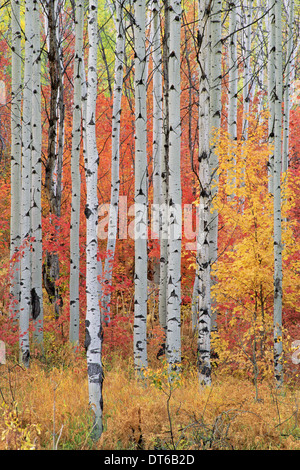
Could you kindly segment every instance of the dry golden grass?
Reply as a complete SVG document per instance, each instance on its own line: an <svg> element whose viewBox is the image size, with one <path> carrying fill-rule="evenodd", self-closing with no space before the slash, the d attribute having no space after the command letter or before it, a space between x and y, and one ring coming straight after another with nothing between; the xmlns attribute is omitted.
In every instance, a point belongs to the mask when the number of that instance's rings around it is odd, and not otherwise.
<svg viewBox="0 0 300 470"><path fill-rule="evenodd" d="M0 388L7 406L13 409L12 401L16 402L17 424L13 426L4 419L5 412L0 414L0 449L28 447L39 449L52 449L56 446L60 449L152 449L156 448L201 449L300 449L300 413L298 409L299 392L287 389L283 396L266 383L259 385L259 401L255 401L255 391L253 385L248 381L230 377L215 377L211 388L200 391L195 373L188 371L184 373L179 385L171 394L169 414L167 407L168 385L162 374L162 389L156 388L150 378L147 386L136 380L130 361L115 360L113 364L105 364L104 399L104 432L99 442L93 444L89 437L92 421L88 406L88 390L84 356L73 358L70 352L65 354L63 363L56 367L33 360L29 371L9 365L3 366L0 371ZM29 436L24 445L25 435ZM53 429L56 437L53 441Z"/></svg>

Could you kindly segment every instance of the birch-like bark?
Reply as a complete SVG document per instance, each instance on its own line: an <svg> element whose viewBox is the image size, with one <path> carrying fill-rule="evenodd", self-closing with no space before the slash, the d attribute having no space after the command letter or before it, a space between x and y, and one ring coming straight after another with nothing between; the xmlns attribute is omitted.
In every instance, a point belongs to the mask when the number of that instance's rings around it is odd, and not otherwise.
<svg viewBox="0 0 300 470"><path fill-rule="evenodd" d="M121 111L121 106L123 83L125 39L123 1L116 1L116 15L115 19L116 29L115 68L114 75L113 103L112 118L112 148L111 171L111 190L109 216L107 248L104 269L105 283L105 287L110 286L112 277L113 264L115 253L117 235L119 204L119 195L120 179L119 175L120 159L120 133ZM110 304L111 294L109 290L103 293L102 306L105 322L109 324L110 318Z"/></svg>
<svg viewBox="0 0 300 470"><path fill-rule="evenodd" d="M274 183L274 274L274 373L277 386L283 385L283 360L282 355L283 351L282 332L282 249L281 226L281 183L282 131L282 90L283 86L282 67L282 22L281 18L282 12L282 0L275 0L274 10L275 18L275 97L274 142L274 171L273 175Z"/></svg>
<svg viewBox="0 0 300 470"><path fill-rule="evenodd" d="M87 307L85 326L86 330L85 344L87 357L87 363L89 394L89 400L90 406L94 415L94 423L92 435L94 440L98 440L102 433L102 419L103 409L102 388L103 380L102 357L102 328L98 296L98 266L97 259L98 243L97 239L98 209L97 184L99 159L96 142L96 135L95 131L96 119L97 77L97 65L98 31L97 23L98 5L97 0L89 0L88 25L88 36L89 44L87 90L87 126L86 130L87 146L87 159L86 176L87 196L85 212L86 220L86 285Z"/></svg>
<svg viewBox="0 0 300 470"><path fill-rule="evenodd" d="M18 258L21 236L21 219L20 215L21 207L21 156L22 150L21 146L22 138L21 113L22 88L21 73L21 37L20 14L20 4L19 0L11 0L11 18L12 40L12 66L11 103L11 204L10 227L10 255L12 264L11 283L11 289L10 294L11 298L10 307L10 313L13 318L17 318L19 314L20 288L20 262Z"/></svg>
<svg viewBox="0 0 300 470"><path fill-rule="evenodd" d="M272 146L274 144L275 108L275 92L276 94L275 85L275 36L276 32L275 25L275 8L273 0L269 0L268 6L269 8L269 19L268 23L270 40L269 41L268 66L268 91L269 113L268 129L269 135L269 142ZM274 154L275 153L271 152L269 157L268 168L268 190L272 195L274 186L273 182L274 162Z"/></svg>
<svg viewBox="0 0 300 470"><path fill-rule="evenodd" d="M244 117L243 122L243 140L247 140L248 136L248 118L250 109L251 79L251 66L250 62L251 54L251 36L252 28L251 24L252 20L252 0L248 0L247 3L246 22L244 32L244 58L243 97L243 113Z"/></svg>
<svg viewBox="0 0 300 470"><path fill-rule="evenodd" d="M70 315L69 338L71 343L75 346L79 344L79 313L80 309L79 296L80 251L79 233L80 219L81 178L80 173L81 126L82 75L83 32L84 14L84 4L82 0L77 0L75 7L75 47L74 70L74 92L73 115L72 142L71 167L72 187L71 215L70 238Z"/></svg>
<svg viewBox="0 0 300 470"><path fill-rule="evenodd" d="M210 159L211 191L212 205L218 190L218 157L215 150L215 140L221 125L221 81L222 75L221 64L222 54L221 31L221 14L222 4L221 0L212 1L210 21L211 34L210 81ZM209 243L210 257L210 264L211 268L217 262L218 250L218 212L216 208L212 207L210 218ZM212 328L216 328L216 320L217 314L212 295ZM212 286L216 281L215 277L211 279Z"/></svg>
<svg viewBox="0 0 300 470"><path fill-rule="evenodd" d="M180 150L181 138L180 99L181 92L180 69L180 41L181 19L182 12L180 0L170 0L170 30L169 63L169 163L168 212L169 236L168 265L167 318L167 342L166 349L167 357L170 368L175 370L180 366L181 360L181 250L182 228L182 210L181 206L182 200L181 188L180 167L181 154Z"/></svg>
<svg viewBox="0 0 300 470"><path fill-rule="evenodd" d="M146 331L147 309L147 226L148 222L147 213L147 177L146 126L147 121L146 106L146 59L145 36L146 5L145 0L136 0L134 3L135 19L134 31L135 37L135 274L134 278L135 290L134 313L134 362L135 368L138 374L142 375L142 369L146 368L148 364L147 359L147 340Z"/></svg>
<svg viewBox="0 0 300 470"><path fill-rule="evenodd" d="M294 9L294 0L290 0L289 3L288 26L288 38L286 56L286 67L284 85L284 103L283 126L283 144L282 167L282 171L285 175L288 169L289 163L289 134L290 112L290 98L291 76L291 64L293 53L293 43Z"/></svg>
<svg viewBox="0 0 300 470"><path fill-rule="evenodd" d="M20 314L19 328L20 340L20 359L23 363L25 367L29 367L30 358L29 337L29 323L31 304L31 264L30 247L31 225L31 157L31 135L32 129L31 125L32 119L32 69L33 47L32 36L33 38L33 26L32 22L33 12L33 4L32 0L25 0L25 57L24 74L23 97L22 134L22 179L21 202L21 242L23 245L23 254L21 260L21 291Z"/></svg>
<svg viewBox="0 0 300 470"><path fill-rule="evenodd" d="M229 97L228 112L228 132L230 137L233 141L237 141L237 103L238 81L238 72L237 49L237 0L231 0L229 6L230 10L229 15L229 33L230 37L229 60L229 88L228 93Z"/></svg>
<svg viewBox="0 0 300 470"><path fill-rule="evenodd" d="M210 225L209 225L211 202L211 180L209 164L210 147L209 142L209 104L210 100L209 85L209 27L210 1L199 1L199 28L200 48L199 53L200 75L199 98L199 170L200 190L199 213L199 231L197 239L197 269L198 281L195 287L198 291L198 333L197 364L199 380L200 385L209 386L211 382L211 364L210 360L211 350L210 346L211 324L211 282L209 248L209 235Z"/></svg>
<svg viewBox="0 0 300 470"><path fill-rule="evenodd" d="M40 33L40 9L38 0L33 0L33 58L32 81L32 192L31 196L32 202L31 214L32 234L33 239L32 244L32 251L31 255L32 267L31 304L31 312L33 320L35 342L41 346L43 342L43 301L42 278L42 220L41 215L42 211L41 202L41 180L42 176L41 159L41 146L42 142L41 135L41 60Z"/></svg>
<svg viewBox="0 0 300 470"><path fill-rule="evenodd" d="M169 11L169 0L164 0L164 31L162 43L163 47L162 62L163 60L163 125L161 165L160 164L161 178L160 211L161 234L160 235L160 273L159 296L159 320L162 327L166 332L167 318L167 280L168 258L168 212L167 208L168 198L169 148L169 77L168 68L169 46L169 31L170 27L169 22L170 18Z"/></svg>

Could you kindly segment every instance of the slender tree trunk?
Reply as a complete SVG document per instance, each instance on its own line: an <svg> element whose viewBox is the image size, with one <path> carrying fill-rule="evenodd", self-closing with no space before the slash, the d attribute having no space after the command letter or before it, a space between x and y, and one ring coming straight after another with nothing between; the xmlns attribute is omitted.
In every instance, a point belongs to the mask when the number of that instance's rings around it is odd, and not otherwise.
<svg viewBox="0 0 300 470"><path fill-rule="evenodd" d="M210 82L210 159L211 191L212 204L214 204L214 198L216 197L218 188L218 157L215 150L215 140L220 129L221 123L221 80L222 76L221 65L222 52L221 33L221 12L222 4L221 0L216 0L212 2L210 21L211 35L211 56L210 61L211 65ZM210 255L210 264L211 268L217 262L218 250L218 210L212 206L212 210L210 216L209 245ZM212 297L212 328L216 329L216 323L217 313L213 296ZM211 280L212 285L217 281L214 275Z"/></svg>
<svg viewBox="0 0 300 470"><path fill-rule="evenodd" d="M11 103L11 205L10 228L10 252L12 272L10 296L11 295L10 311L12 318L17 318L19 314L20 290L20 262L18 258L21 236L21 219L20 215L21 207L21 158L22 148L21 144L22 140L21 111L22 90L21 71L21 37L20 14L20 4L19 0L11 0L11 18L12 40L12 80Z"/></svg>
<svg viewBox="0 0 300 470"><path fill-rule="evenodd" d="M161 199L161 169L162 147L163 118L162 109L163 102L162 85L162 64L161 41L160 14L160 4L159 0L152 0L152 45L153 67L153 140L152 144L153 160L153 202L155 210L155 214L159 214L159 207ZM160 272L160 267L159 258L154 258L154 272L153 274L155 286L159 286ZM161 225L159 220L158 222L158 237L160 240L161 230Z"/></svg>
<svg viewBox="0 0 300 470"><path fill-rule="evenodd" d="M289 4L288 27L288 37L286 57L286 66L284 86L284 104L283 127L283 146L282 167L282 171L285 175L287 171L289 163L289 133L290 111L290 96L291 74L291 64L293 52L293 42L294 8L294 0L290 0Z"/></svg>
<svg viewBox="0 0 300 470"><path fill-rule="evenodd" d="M49 124L48 133L48 144L47 157L45 171L45 186L50 208L50 213L59 218L61 214L61 183L62 167L64 106L63 99L63 85L62 78L61 61L57 36L58 18L58 14L56 0L48 0L46 14L47 14L48 40L48 53L50 84ZM59 263L58 252L46 252L46 261L43 267L44 284L51 302L54 303L55 317L58 318L60 309L62 302L57 285L57 281L59 277Z"/></svg>
<svg viewBox="0 0 300 470"><path fill-rule="evenodd" d="M81 179L80 172L81 127L82 74L83 33L84 13L84 5L82 0L77 0L75 8L75 48L74 71L74 92L73 115L72 144L71 166L72 186L71 218L70 237L70 320L69 339L75 346L79 344L79 314L80 310L79 295L80 252L79 230L80 222Z"/></svg>
<svg viewBox="0 0 300 470"><path fill-rule="evenodd" d="M251 25L252 19L252 0L248 0L247 3L246 22L244 32L244 73L243 96L243 112L244 116L243 125L243 140L248 140L248 119L250 108L251 82L251 66L250 62L251 54L251 35L252 29Z"/></svg>
<svg viewBox="0 0 300 470"><path fill-rule="evenodd" d="M42 279L42 223L41 216L42 212L41 201L41 180L42 176L41 159L41 61L40 34L40 9L38 0L33 0L33 59L32 80L33 84L32 95L32 206L31 210L32 218L32 275L31 298L31 307L34 329L34 341L42 347L43 341L43 302Z"/></svg>
<svg viewBox="0 0 300 470"><path fill-rule="evenodd" d="M168 68L169 46L169 15L169 0L164 0L164 23L163 46L163 52L162 56L163 64L163 128L160 171L161 175L160 213L161 232L160 237L160 274L159 297L159 320L162 327L166 332L167 318L167 280L168 258L168 210L167 206L168 200L169 159L169 77Z"/></svg>
<svg viewBox="0 0 300 470"><path fill-rule="evenodd" d="M31 264L30 247L31 225L31 146L32 138L31 134L32 130L32 85L33 31L32 16L33 18L33 4L32 0L25 0L25 61L24 74L22 130L22 181L21 204L21 241L24 246L21 261L21 291L20 314L20 358L25 367L29 367L30 358L29 335L29 322L31 306Z"/></svg>
<svg viewBox="0 0 300 470"><path fill-rule="evenodd" d="M180 0L170 0L170 31L169 76L169 167L168 210L169 236L168 269L167 312L167 356L170 367L175 370L180 366L181 360L181 258L182 220L182 210L181 206L182 200L180 170L180 160L181 154L180 150L181 138L180 99L181 92L180 69L180 41L181 19L182 12Z"/></svg>
<svg viewBox="0 0 300 470"><path fill-rule="evenodd" d="M275 101L274 138L274 196L274 368L275 378L277 386L283 385L283 360L282 355L283 351L282 334L282 250L281 227L281 189L282 133L282 84L283 80L282 73L282 22L281 18L282 12L282 0L275 0L274 12L275 14L275 87L276 92L274 97Z"/></svg>
<svg viewBox="0 0 300 470"><path fill-rule="evenodd" d="M134 349L134 362L137 373L142 374L142 369L147 367L147 342L146 331L147 309L147 226L148 222L147 211L147 177L146 126L147 121L146 108L146 61L145 38L145 29L146 7L145 0L137 0L134 2L135 14L135 276L134 280L135 284Z"/></svg>
<svg viewBox="0 0 300 470"><path fill-rule="evenodd" d="M98 267L97 258L98 246L97 235L98 213L97 181L99 160L96 142L96 134L95 130L96 120L97 74L97 65L98 31L97 25L98 5L97 0L89 0L88 27L89 52L88 61L87 96L87 126L86 130L87 144L87 161L86 174L87 198L85 211L86 221L86 284L87 306L86 320L85 324L86 330L86 335L85 344L87 355L88 378L89 392L89 400L94 416L93 439L98 440L102 433L102 419L103 409L102 388L103 380L102 357L102 327L98 296Z"/></svg>
<svg viewBox="0 0 300 470"><path fill-rule="evenodd" d="M115 70L114 79L113 100L112 123L112 149L111 172L111 193L109 215L107 250L104 268L105 284L106 288L110 286L112 277L113 264L115 253L117 235L119 204L119 195L120 179L119 175L120 159L120 133L121 111L121 105L123 85L125 38L125 34L123 12L123 2L116 1L116 37L115 60ZM102 308L105 321L108 324L110 320L110 306L111 292L103 292Z"/></svg>
<svg viewBox="0 0 300 470"><path fill-rule="evenodd" d="M275 27L274 0L269 0L269 19L268 23L270 39L269 42L268 72L268 88L269 116L269 143L274 144L275 106L275 41L275 35L276 31ZM268 182L269 192L273 193L274 184L273 183L274 161L274 153L271 151L268 164Z"/></svg>
<svg viewBox="0 0 300 470"><path fill-rule="evenodd" d="M199 2L199 28L200 48L199 53L200 75L199 110L199 169L200 191L199 214L199 230L197 247L198 303L198 351L197 362L200 385L210 385L211 381L211 367L210 358L211 350L210 346L211 324L211 291L209 245L209 222L211 203L211 180L209 164L209 156L210 152L209 141L209 71L208 67L209 61L209 0Z"/></svg>

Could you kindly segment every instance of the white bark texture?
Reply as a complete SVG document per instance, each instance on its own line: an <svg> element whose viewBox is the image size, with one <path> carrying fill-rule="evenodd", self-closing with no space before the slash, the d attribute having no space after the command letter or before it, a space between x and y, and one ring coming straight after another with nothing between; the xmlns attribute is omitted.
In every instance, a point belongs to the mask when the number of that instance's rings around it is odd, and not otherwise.
<svg viewBox="0 0 300 470"><path fill-rule="evenodd" d="M22 87L21 76L21 40L20 17L20 4L19 0L11 0L11 18L12 40L12 68L11 101L11 205L10 228L10 246L11 250L10 255L12 260L11 289L10 293L11 297L10 311L12 318L17 318L19 314L20 288L20 262L17 257L20 245L21 235L20 227L21 223L20 213L21 209L21 147L22 137L21 114ZM16 260L12 259L16 255Z"/></svg>
<svg viewBox="0 0 300 470"><path fill-rule="evenodd" d="M70 317L69 336L70 342L76 346L79 342L79 314L80 310L79 295L80 252L79 232L80 222L81 177L80 172L81 127L82 73L83 32L84 12L84 4L82 0L77 0L75 7L75 47L74 70L74 92L73 115L72 142L71 167L72 187L71 215L70 238Z"/></svg>
<svg viewBox="0 0 300 470"><path fill-rule="evenodd" d="M97 0L89 0L88 25L88 36L89 44L87 90L87 126L86 130L87 146L87 160L86 175L87 199L85 211L86 221L86 285L87 305L86 320L85 324L86 330L85 346L87 355L88 383L89 387L89 400L91 408L94 414L94 423L92 435L94 440L98 440L102 433L102 420L103 408L102 389L103 379L102 356L102 329L98 296L98 268L97 257L98 247L97 236L98 214L97 180L99 159L97 150L95 129L96 119L97 75L97 64L98 32L97 21L98 5Z"/></svg>
<svg viewBox="0 0 300 470"><path fill-rule="evenodd" d="M142 375L142 370L147 367L147 340L146 331L147 309L147 164L146 141L146 125L147 121L146 106L146 64L145 31L146 7L145 0L136 0L134 3L135 15L135 274L134 278L135 290L134 313L134 362L137 373Z"/></svg>
<svg viewBox="0 0 300 470"><path fill-rule="evenodd" d="M31 225L31 134L32 130L31 126L32 116L32 69L33 47L32 39L33 35L33 27L32 23L33 11L33 4L32 0L25 0L25 57L24 76L23 95L22 138L22 181L21 204L21 242L24 246L21 261L21 292L19 332L20 336L20 358L24 365L28 368L30 359L29 338L29 323L31 303L31 264L30 247Z"/></svg>
<svg viewBox="0 0 300 470"><path fill-rule="evenodd" d="M181 82L180 79L180 41L181 19L182 12L180 0L170 0L170 36L169 59L169 159L168 214L169 234L167 304L167 346L166 351L169 364L171 369L176 369L180 366L181 360L181 258L182 220L181 205L182 201L180 171L180 156L181 132L180 109Z"/></svg>
<svg viewBox="0 0 300 470"><path fill-rule="evenodd" d="M208 79L209 71L208 67L209 61L209 0L199 2L199 33L201 44L199 53L200 73L199 114L199 170L200 190L199 213L199 231L197 241L197 271L198 281L195 286L198 291L198 344L197 365L200 385L210 385L211 381L211 367L210 358L211 350L210 346L211 324L211 282L209 250L209 223L211 203L211 181L209 163L209 154L210 150L209 143L209 86Z"/></svg>
<svg viewBox="0 0 300 470"><path fill-rule="evenodd" d="M282 22L281 18L282 10L282 0L275 0L274 10L275 16L275 91L275 108L274 131L274 171L273 175L274 189L274 270L274 371L276 383L280 387L283 383L283 361L282 354L283 350L282 335L282 244L281 233L282 229L281 224L281 163L282 151L281 147L282 143L282 90L283 86L282 67Z"/></svg>
<svg viewBox="0 0 300 470"><path fill-rule="evenodd" d="M43 301L42 278L42 221L41 216L42 212L41 201L41 180L42 176L41 159L41 146L42 142L41 135L41 64L40 29L40 9L38 0L33 0L33 58L32 81L32 184L31 201L32 199L31 212L32 238L33 236L31 257L32 267L31 304L31 312L33 320L35 342L41 346L43 343Z"/></svg>
<svg viewBox="0 0 300 470"><path fill-rule="evenodd" d="M251 36L252 28L251 24L252 20L252 0L248 0L246 5L245 20L244 38L243 47L244 73L243 82L243 113L244 117L243 124L243 139L247 141L248 135L248 118L250 109L251 89L251 64L250 60L251 56Z"/></svg>
<svg viewBox="0 0 300 470"><path fill-rule="evenodd" d="M286 56L286 66L284 86L284 105L283 128L283 147L282 164L282 168L283 174L287 172L289 164L289 134L290 112L290 99L291 77L291 65L293 54L293 42L294 20L294 0L290 0L289 3L288 26L288 38Z"/></svg>
<svg viewBox="0 0 300 470"><path fill-rule="evenodd" d="M275 107L275 95L276 91L275 86L275 36L276 32L275 23L275 6L273 0L269 0L268 6L269 8L269 19L268 23L270 40L269 41L268 69L268 91L269 113L269 143L274 145ZM274 184L273 183L274 161L274 154L272 151L269 158L268 166L268 170L269 192L273 193Z"/></svg>
<svg viewBox="0 0 300 470"><path fill-rule="evenodd" d="M112 115L112 149L111 172L111 189L107 247L104 269L105 283L104 288L110 287L111 283L114 257L115 253L117 235L119 204L119 195L120 179L119 175L120 159L120 134L121 112L121 106L123 83L125 41L124 18L124 6L122 1L116 1L116 15L115 19L116 31L115 65L114 70L113 108ZM109 324L110 318L110 305L111 294L109 290L103 293L102 306L105 322Z"/></svg>
<svg viewBox="0 0 300 470"><path fill-rule="evenodd" d="M165 0L164 5L164 16L163 41L163 52L162 56L163 64L163 121L162 150L160 169L161 175L160 211L161 234L160 235L160 274L159 297L159 318L160 324L166 332L167 316L167 293L168 247L168 212L167 208L168 198L168 170L169 140L169 81L168 68L169 46L169 1Z"/></svg>

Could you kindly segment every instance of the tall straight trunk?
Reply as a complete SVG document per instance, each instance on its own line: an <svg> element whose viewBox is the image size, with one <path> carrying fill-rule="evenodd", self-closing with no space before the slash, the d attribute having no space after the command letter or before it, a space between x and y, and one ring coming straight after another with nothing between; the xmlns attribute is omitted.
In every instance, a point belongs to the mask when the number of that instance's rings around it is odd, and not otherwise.
<svg viewBox="0 0 300 470"><path fill-rule="evenodd" d="M134 279L135 287L134 316L134 362L137 373L142 374L142 369L147 367L148 363L147 358L147 340L146 331L147 309L147 227L148 223L147 210L147 180L146 125L147 121L146 106L146 59L145 38L146 0L137 0L134 2L135 14L135 125L135 275Z"/></svg>
<svg viewBox="0 0 300 470"><path fill-rule="evenodd" d="M282 0L275 0L274 12L275 14L275 87L276 92L274 97L275 101L274 138L274 171L273 175L274 185L274 276L274 371L276 383L280 387L283 383L283 361L282 354L283 350L282 335L282 250L281 227L281 183L282 131L282 84L283 80L282 73L282 22L281 18L282 12Z"/></svg>
<svg viewBox="0 0 300 470"><path fill-rule="evenodd" d="M180 69L180 41L181 19L182 12L180 0L170 0L170 35L169 58L169 162L168 213L169 235L168 268L167 315L167 342L166 349L168 361L171 369L177 369L181 362L181 250L182 228L182 210L181 206L182 202L180 165L181 155L180 149L181 138L180 99L181 92Z"/></svg>
<svg viewBox="0 0 300 470"><path fill-rule="evenodd" d="M25 0L25 57L24 76L22 130L22 180L21 203L21 241L24 246L21 261L21 291L20 314L20 359L27 368L29 365L30 359L29 336L29 322L31 306L31 264L30 247L31 225L31 149L32 129L31 125L32 119L32 69L33 47L32 39L33 35L33 26L32 22L33 12L33 4L32 0Z"/></svg>
<svg viewBox="0 0 300 470"><path fill-rule="evenodd" d="M283 147L282 164L282 168L283 174L287 172L289 164L289 133L290 111L290 98L291 76L291 65L293 53L293 34L294 12L294 0L290 0L289 3L288 26L288 38L286 56L286 67L284 85L284 104L283 127Z"/></svg>
<svg viewBox="0 0 300 470"><path fill-rule="evenodd" d="M22 149L21 145L22 139L21 112L22 89L21 72L21 37L20 14L20 4L19 0L11 0L11 18L12 40L12 64L11 119L11 204L10 227L10 255L12 264L11 283L11 289L10 293L11 297L10 310L11 316L16 319L19 314L20 288L20 262L17 255L20 247L21 233L20 229L21 225L21 219L20 215L21 207L21 157Z"/></svg>
<svg viewBox="0 0 300 470"><path fill-rule="evenodd" d="M41 215L42 211L41 202L41 175L42 171L41 164L41 71L40 23L40 10L38 0L33 0L33 58L32 81L32 196L32 206L31 210L32 220L32 269L31 307L34 329L34 341L42 347L43 339L43 302L42 279L42 224Z"/></svg>
<svg viewBox="0 0 300 470"><path fill-rule="evenodd" d="M237 0L232 0L229 6L230 10L229 15L229 20L230 24L229 29L230 38L229 39L230 43L229 52L229 88L228 92L229 96L228 113L228 130L230 137L233 141L237 140L237 103L238 81L238 72L237 49Z"/></svg>
<svg viewBox="0 0 300 470"><path fill-rule="evenodd" d="M222 54L221 31L221 12L222 4L221 0L214 0L212 4L210 16L211 39L210 70L210 134L210 161L209 161L211 181L211 192L212 204L214 204L214 198L216 197L218 189L218 157L215 150L215 140L220 129L221 123L221 83L222 75L221 64ZM210 217L209 243L210 259L210 264L211 268L217 262L218 250L218 210L212 206ZM217 315L213 295L212 297L212 328L216 329L216 321ZM212 286L217 280L214 275L211 279Z"/></svg>
<svg viewBox="0 0 300 470"><path fill-rule="evenodd" d="M45 187L50 209L50 213L59 218L61 214L61 179L62 167L64 106L63 99L63 87L60 50L58 42L58 10L56 0L48 0L46 12L47 18L47 35L50 87L49 119L47 159L45 169ZM57 281L59 277L59 260L58 253L54 251L48 251L46 254L46 260L43 269L44 284L50 300L54 305L55 317L58 318L62 304L62 300L60 296Z"/></svg>
<svg viewBox="0 0 300 470"><path fill-rule="evenodd" d="M153 68L153 140L152 144L153 162L153 202L156 214L159 214L159 207L161 199L161 169L162 147L163 116L162 111L163 100L162 89L162 64L161 41L160 14L160 4L159 0L152 0L152 46ZM159 259L155 257L153 266L154 272L153 274L155 285L159 285L160 273L160 266ZM158 238L160 238L161 230L161 225L159 220L158 222Z"/></svg>
<svg viewBox="0 0 300 470"><path fill-rule="evenodd" d="M98 5L97 0L89 0L88 27L89 52L88 61L87 96L87 126L86 130L87 144L87 159L86 176L87 196L85 212L86 220L86 285L87 307L85 326L86 330L85 344L87 356L88 382L89 390L89 400L91 408L94 414L93 439L98 440L102 433L102 419L103 409L102 388L103 380L102 357L102 328L98 296L98 267L97 258L98 246L97 235L98 213L97 181L99 160L96 142L96 109L97 87L97 65L98 31L97 25Z"/></svg>
<svg viewBox="0 0 300 470"><path fill-rule="evenodd" d="M72 142L71 168L72 186L71 216L70 237L70 319L69 336L70 342L75 345L79 345L79 313L80 309L79 298L80 248L79 236L80 216L81 182L80 167L81 131L81 125L82 73L83 33L84 13L84 5L82 0L77 0L75 7L75 48L74 71L74 92L73 115Z"/></svg>
<svg viewBox="0 0 300 470"><path fill-rule="evenodd" d="M199 231L197 239L197 270L198 280L197 284L198 290L198 344L197 365L200 385L210 385L211 381L211 365L210 360L211 350L210 346L211 324L211 291L209 245L209 233L210 229L209 220L211 204L211 180L209 164L209 156L210 152L209 141L209 102L210 98L209 89L209 28L209 0L199 2L199 28L200 48L199 53L200 75L199 106L199 170L200 190L199 213Z"/></svg>
<svg viewBox="0 0 300 470"><path fill-rule="evenodd" d="M111 284L113 264L115 253L117 235L119 204L119 194L120 180L119 176L120 158L120 133L121 111L121 105L123 85L125 38L123 2L116 1L116 17L115 21L116 27L115 69L114 76L113 102L112 119L112 144L111 167L111 190L109 216L108 233L107 248L104 268L105 288L109 287ZM108 288L108 292L103 292L102 308L106 323L110 322L110 304L111 294Z"/></svg>
<svg viewBox="0 0 300 470"><path fill-rule="evenodd" d="M251 81L251 65L250 61L251 55L251 35L252 29L251 25L252 19L252 0L247 0L247 10L245 15L246 17L244 33L244 67L244 71L243 98L243 112L244 116L243 125L243 139L247 141L248 135L248 117L250 109Z"/></svg>
<svg viewBox="0 0 300 470"><path fill-rule="evenodd" d="M170 27L169 0L164 0L164 27L162 44L163 48L162 58L163 64L163 129L160 170L161 180L160 207L160 221L161 225L160 244L160 273L159 296L159 320L162 327L166 332L167 318L167 280L168 258L168 212L167 208L168 198L169 146L169 77L168 68L169 46L169 31Z"/></svg>
<svg viewBox="0 0 300 470"><path fill-rule="evenodd" d="M275 36L276 32L275 23L275 8L273 0L269 0L268 6L269 8L269 16L268 20L269 35L270 39L269 41L268 64L268 91L269 113L268 129L269 135L269 142L272 146L274 143L274 136L275 114L275 47ZM269 157L268 168L268 184L269 192L273 194L274 182L273 184L274 161L274 154L272 150Z"/></svg>

